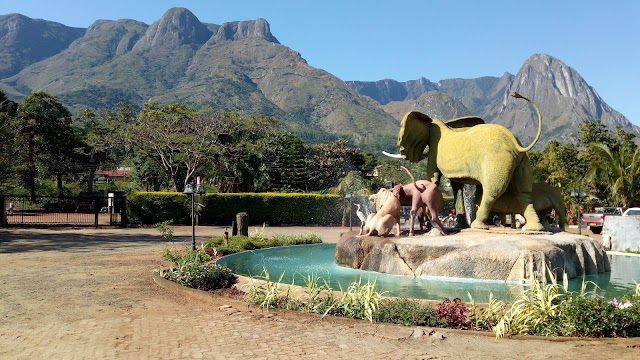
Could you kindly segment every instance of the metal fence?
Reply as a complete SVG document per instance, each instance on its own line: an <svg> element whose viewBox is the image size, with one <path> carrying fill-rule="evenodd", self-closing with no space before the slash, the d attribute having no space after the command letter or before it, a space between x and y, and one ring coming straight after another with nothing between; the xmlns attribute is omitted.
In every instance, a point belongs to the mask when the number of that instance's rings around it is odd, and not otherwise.
<svg viewBox="0 0 640 360"><path fill-rule="evenodd" d="M126 197L122 195L116 196L112 193L89 196L65 197L38 196L34 198L22 195L0 195L0 204L3 204L1 220L0 224L7 227L14 226L27 227L34 226L71 226L78 227L83 226L122 225L126 223L125 202Z"/></svg>

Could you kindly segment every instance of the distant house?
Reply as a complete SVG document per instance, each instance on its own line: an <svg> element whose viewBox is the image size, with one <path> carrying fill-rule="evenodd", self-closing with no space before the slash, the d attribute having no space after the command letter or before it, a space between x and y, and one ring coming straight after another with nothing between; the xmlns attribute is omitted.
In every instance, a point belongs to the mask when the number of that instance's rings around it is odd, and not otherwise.
<svg viewBox="0 0 640 360"><path fill-rule="evenodd" d="M96 170L94 174L94 180L103 180L107 182L114 181L125 181L130 174L131 170L130 167L119 167L113 170Z"/></svg>

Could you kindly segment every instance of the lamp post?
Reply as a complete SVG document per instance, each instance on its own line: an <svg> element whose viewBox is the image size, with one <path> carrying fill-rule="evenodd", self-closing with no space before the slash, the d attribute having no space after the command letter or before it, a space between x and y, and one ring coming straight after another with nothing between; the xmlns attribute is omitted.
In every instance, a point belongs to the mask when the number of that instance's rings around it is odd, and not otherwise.
<svg viewBox="0 0 640 360"><path fill-rule="evenodd" d="M347 193L344 198L349 200L349 231L352 231L352 195L351 193Z"/></svg>
<svg viewBox="0 0 640 360"><path fill-rule="evenodd" d="M573 189L570 195L572 197L576 199L578 204L577 209L578 234L581 235L581 231L582 223L581 219L580 210L582 200L586 198L587 196L586 192L584 191L579 188L575 189Z"/></svg>
<svg viewBox="0 0 640 360"><path fill-rule="evenodd" d="M197 178L196 188L194 191L194 184L190 183L186 184L183 193L191 196L191 213L192 231L191 246L192 250L196 251L195 236L195 202L194 200L195 196L195 192L201 195L205 193L205 189L202 185L201 178L199 175Z"/></svg>

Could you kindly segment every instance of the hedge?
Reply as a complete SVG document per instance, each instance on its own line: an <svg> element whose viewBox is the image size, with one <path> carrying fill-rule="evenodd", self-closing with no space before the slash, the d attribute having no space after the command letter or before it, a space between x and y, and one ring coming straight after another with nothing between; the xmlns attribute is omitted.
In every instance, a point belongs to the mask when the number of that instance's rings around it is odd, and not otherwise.
<svg viewBox="0 0 640 360"><path fill-rule="evenodd" d="M251 225L260 225L264 223L271 225L340 225L344 200L338 195L329 195L286 193L213 193L202 195L196 195L195 200L200 206L198 223L204 225L230 225L238 212L245 212L249 214L249 221ZM130 222L148 225L172 219L174 224L191 224L190 212L191 206L190 198L182 193L166 192L132 192L127 197L127 211Z"/></svg>

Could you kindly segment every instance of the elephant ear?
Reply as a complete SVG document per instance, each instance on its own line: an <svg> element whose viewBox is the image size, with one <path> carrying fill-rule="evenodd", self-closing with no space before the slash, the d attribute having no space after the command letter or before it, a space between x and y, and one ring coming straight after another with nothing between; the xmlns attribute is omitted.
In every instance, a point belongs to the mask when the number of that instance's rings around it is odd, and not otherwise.
<svg viewBox="0 0 640 360"><path fill-rule="evenodd" d="M454 129L463 129L486 123L482 118L475 116L466 116L468 117L463 117L451 119L445 122L448 127Z"/></svg>
<svg viewBox="0 0 640 360"><path fill-rule="evenodd" d="M422 113L415 111L411 111L406 114L403 119L401 125L397 144L400 149L400 154L406 159L412 162L419 162L423 158L422 156L424 151L428 145L429 141L430 127L432 120L430 117Z"/></svg>

